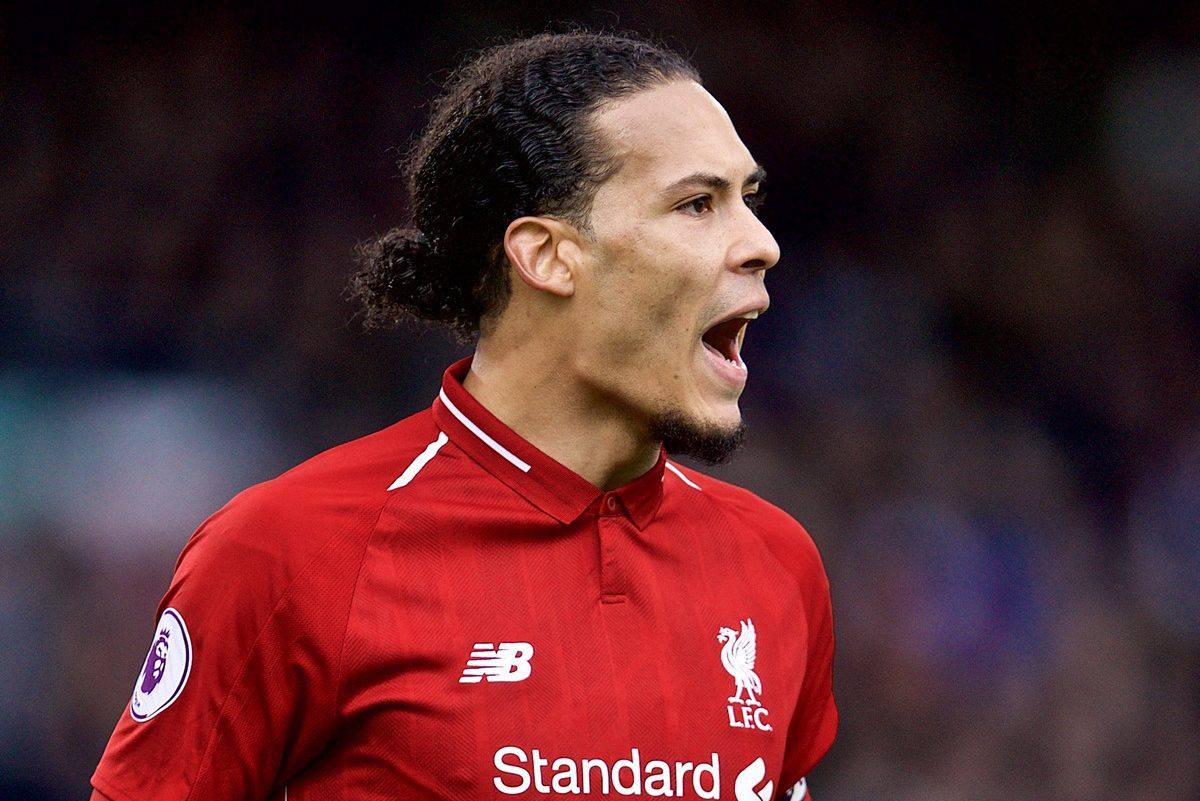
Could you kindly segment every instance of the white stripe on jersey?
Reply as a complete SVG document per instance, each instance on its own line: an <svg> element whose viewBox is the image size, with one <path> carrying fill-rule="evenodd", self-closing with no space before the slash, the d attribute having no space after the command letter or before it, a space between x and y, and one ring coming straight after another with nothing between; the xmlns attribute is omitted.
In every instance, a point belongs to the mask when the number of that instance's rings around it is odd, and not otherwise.
<svg viewBox="0 0 1200 801"><path fill-rule="evenodd" d="M531 466L510 452L472 422L449 400L444 391L440 389L439 396L450 412L465 426L479 437L482 441L523 472L530 472Z"/></svg>
<svg viewBox="0 0 1200 801"><path fill-rule="evenodd" d="M440 448L449 440L445 432L439 432L438 437L432 442L414 459L397 479L389 486L388 491L403 487L410 483L416 476L437 453Z"/></svg>
<svg viewBox="0 0 1200 801"><path fill-rule="evenodd" d="M680 478L685 484L694 489L703 491L701 487L689 479L677 468L669 462L666 462L665 466Z"/></svg>

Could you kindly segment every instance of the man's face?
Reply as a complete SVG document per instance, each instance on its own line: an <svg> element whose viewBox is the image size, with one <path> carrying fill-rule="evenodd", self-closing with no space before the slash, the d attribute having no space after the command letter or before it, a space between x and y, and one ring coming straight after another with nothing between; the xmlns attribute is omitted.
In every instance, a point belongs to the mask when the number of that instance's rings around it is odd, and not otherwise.
<svg viewBox="0 0 1200 801"><path fill-rule="evenodd" d="M709 438L708 457L720 457L721 445L713 454L711 442L729 441L742 425L738 403L748 372L739 354L747 319L767 309L764 272L779 260L779 246L748 204L758 189L757 164L741 141L724 109L701 85L684 80L643 91L602 108L593 120L620 167L597 191L590 216L592 235L584 250L586 267L576 281L575 306L578 338L573 350L575 372L585 383L666 438L661 429L684 430L682 439ZM697 455L704 456L705 447L667 442Z"/></svg>

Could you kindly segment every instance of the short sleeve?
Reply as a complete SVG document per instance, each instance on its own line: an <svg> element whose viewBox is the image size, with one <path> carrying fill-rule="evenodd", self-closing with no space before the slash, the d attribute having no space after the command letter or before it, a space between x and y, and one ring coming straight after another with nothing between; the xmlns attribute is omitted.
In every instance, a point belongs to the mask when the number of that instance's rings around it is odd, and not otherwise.
<svg viewBox="0 0 1200 801"><path fill-rule="evenodd" d="M806 774L820 761L834 741L838 722L838 712L835 704L832 685L832 665L834 653L834 641L832 609L828 580L818 558L817 571L807 610L809 636L805 673L796 709L788 729L781 783L782 787L795 789L790 801L798 801L807 796Z"/></svg>
<svg viewBox="0 0 1200 801"><path fill-rule="evenodd" d="M252 488L202 524L186 545L159 609L145 660L138 665L132 693L91 781L94 788L115 801L261 799L270 796L289 775L316 755L328 737L336 711L339 659L360 551L353 526L325 527L320 515L304 516Z"/></svg>

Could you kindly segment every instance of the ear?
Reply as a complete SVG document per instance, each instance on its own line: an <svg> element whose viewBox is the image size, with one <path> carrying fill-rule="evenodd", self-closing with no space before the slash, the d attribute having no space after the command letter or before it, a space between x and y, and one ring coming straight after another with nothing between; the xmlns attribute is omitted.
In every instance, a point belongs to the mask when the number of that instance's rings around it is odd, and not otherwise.
<svg viewBox="0 0 1200 801"><path fill-rule="evenodd" d="M503 245L509 262L523 282L532 288L562 297L571 297L574 293L579 250L576 245L574 228L549 217L522 217L511 221L505 233Z"/></svg>

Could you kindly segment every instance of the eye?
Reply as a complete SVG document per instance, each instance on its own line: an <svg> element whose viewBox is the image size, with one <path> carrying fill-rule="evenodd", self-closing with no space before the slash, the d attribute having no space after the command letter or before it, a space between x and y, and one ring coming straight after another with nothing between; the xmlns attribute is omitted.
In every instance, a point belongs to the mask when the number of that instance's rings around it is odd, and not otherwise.
<svg viewBox="0 0 1200 801"><path fill-rule="evenodd" d="M698 216L711 208L712 200L711 196L707 195L702 195L677 207L677 210L686 210Z"/></svg>
<svg viewBox="0 0 1200 801"><path fill-rule="evenodd" d="M743 196L743 200L747 206L754 214L758 215L762 206L765 201L765 196L761 190L760 191L749 193Z"/></svg>

